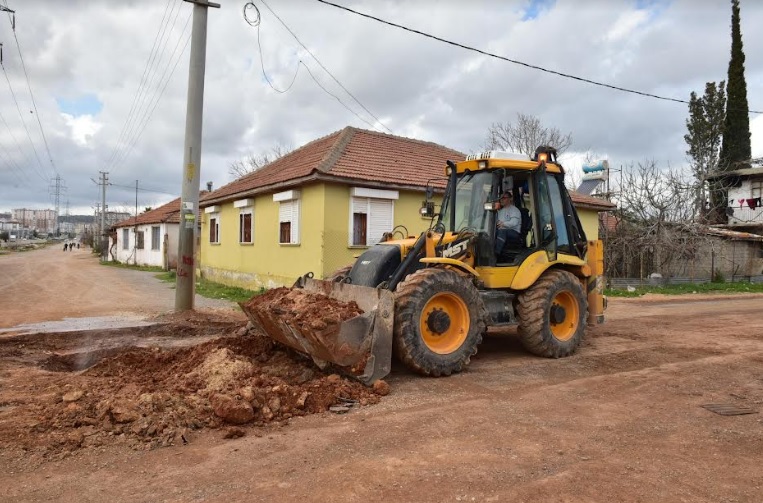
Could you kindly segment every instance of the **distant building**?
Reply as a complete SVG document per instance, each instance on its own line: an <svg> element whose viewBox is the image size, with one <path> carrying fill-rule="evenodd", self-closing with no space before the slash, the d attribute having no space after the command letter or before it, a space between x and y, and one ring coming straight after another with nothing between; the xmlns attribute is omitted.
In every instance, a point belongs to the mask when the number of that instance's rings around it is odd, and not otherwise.
<svg viewBox="0 0 763 503"><path fill-rule="evenodd" d="M12 218L19 222L21 229L29 231L36 231L39 233L55 233L58 225L58 213L54 210L37 210L23 208L12 210Z"/></svg>

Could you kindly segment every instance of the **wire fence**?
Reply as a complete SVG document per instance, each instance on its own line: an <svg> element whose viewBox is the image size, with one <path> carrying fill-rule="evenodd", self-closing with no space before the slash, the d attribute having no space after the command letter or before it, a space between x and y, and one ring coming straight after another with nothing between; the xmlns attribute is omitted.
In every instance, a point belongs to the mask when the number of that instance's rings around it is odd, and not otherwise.
<svg viewBox="0 0 763 503"><path fill-rule="evenodd" d="M607 282L610 289L626 289L630 287L657 286L692 284L706 284L711 282L710 278L669 277L668 277L660 278L608 278ZM753 283L758 284L763 283L763 275L748 276L737 275L725 279L725 283Z"/></svg>

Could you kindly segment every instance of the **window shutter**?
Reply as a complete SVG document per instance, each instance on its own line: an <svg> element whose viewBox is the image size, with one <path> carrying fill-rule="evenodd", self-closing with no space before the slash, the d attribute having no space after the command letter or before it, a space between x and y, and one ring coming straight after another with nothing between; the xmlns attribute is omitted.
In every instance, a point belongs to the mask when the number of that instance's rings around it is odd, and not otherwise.
<svg viewBox="0 0 763 503"><path fill-rule="evenodd" d="M368 204L369 198L351 197L351 213L353 214L357 213L361 213L368 214Z"/></svg>
<svg viewBox="0 0 763 503"><path fill-rule="evenodd" d="M300 200L297 199L293 200L279 202L279 223L286 222L290 222L290 243L297 244L299 243L299 208Z"/></svg>
<svg viewBox="0 0 763 503"><path fill-rule="evenodd" d="M291 231L291 235L292 243L299 243L299 229L300 231L299 219L300 199L291 200L292 210Z"/></svg>
<svg viewBox="0 0 763 503"><path fill-rule="evenodd" d="M378 243L381 239L384 233L392 231L393 227L393 214L394 202L390 200L375 199L371 198L369 203L368 234L368 244L371 245Z"/></svg>

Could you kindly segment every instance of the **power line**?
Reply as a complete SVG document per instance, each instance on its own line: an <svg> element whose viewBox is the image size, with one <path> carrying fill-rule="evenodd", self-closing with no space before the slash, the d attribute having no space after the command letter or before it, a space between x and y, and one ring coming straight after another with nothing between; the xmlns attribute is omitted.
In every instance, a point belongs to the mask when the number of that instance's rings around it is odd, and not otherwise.
<svg viewBox="0 0 763 503"><path fill-rule="evenodd" d="M6 0L5 5L8 12L7 12L11 25L14 38L24 74L37 121L44 143L49 160L54 173L58 173L56 169L47 141L36 104L22 54L19 41L16 34L15 25L15 13L11 19L11 13L7 6L7 0Z"/></svg>
<svg viewBox="0 0 763 503"><path fill-rule="evenodd" d="M171 25L166 25L159 38L160 47L156 52L149 68L146 83L142 90L142 95L138 97L139 104L136 109L132 122L128 127L121 150L114 157L111 162L112 167L123 164L140 137L158 102L168 81L164 80L179 46L188 28L192 13L188 15L182 32L178 38L174 48L164 65L164 70L157 79L159 65L162 64L171 33L173 31L180 13L179 4ZM150 87L154 87L150 97L147 90ZM167 20L171 16L174 9L171 9ZM167 37L163 37L166 31ZM154 102L153 108L149 110ZM165 29L169 26L169 30Z"/></svg>
<svg viewBox="0 0 763 503"><path fill-rule="evenodd" d="M139 98L142 93L144 84L151 64L155 57L154 53L157 48L157 42L164 32L165 22L169 8L173 0L168 0L158 29L148 58L145 66L129 111L121 130L116 143L108 160L106 165L110 165L114 159L125 134L130 123L133 118L133 113Z"/></svg>
<svg viewBox="0 0 763 503"><path fill-rule="evenodd" d="M121 158L114 162L114 166L121 165L128 158L134 147L140 139L143 133L166 89L191 39L189 34L182 49L175 59L175 62L165 80L164 77L170 67L165 67L165 71L162 76L164 80L164 84L162 88L159 92L154 94L156 98L150 111L147 108L138 133L130 144L128 149ZM179 39L173 52L173 56L176 51L185 31L185 27L183 33ZM186 29L191 18L190 13L186 23Z"/></svg>
<svg viewBox="0 0 763 503"><path fill-rule="evenodd" d="M263 4L278 20L289 32L294 38L308 53L329 76L361 107L390 133L394 132L389 128L351 93L320 61L310 50L285 23L272 9L264 0L261 0Z"/></svg>
<svg viewBox="0 0 763 503"><path fill-rule="evenodd" d="M547 73L567 78L610 89L666 101L689 104L689 101L675 98L667 97L595 81L590 79L549 69L496 54L492 53L433 35L389 21L325 0L317 0L318 2L338 8L369 19L435 40L460 48L475 52L511 63ZM759 114L763 113L763 111L748 110L747 113Z"/></svg>
<svg viewBox="0 0 763 503"><path fill-rule="evenodd" d="M259 10L254 3L250 1L244 7L244 17L246 22L257 29L257 41L263 76L270 87L275 91L281 94L285 93L291 89L298 75L300 65L306 69L313 80L324 92L335 99L346 109L360 120L371 127L372 129L379 130L376 125L365 119L347 105L337 96L327 90L316 78L312 73L307 65L300 59L297 64L297 68L293 77L288 87L283 90L276 88L266 73L263 57L262 46L260 40L260 28L261 16ZM251 7L255 10L256 16L253 20L248 17L247 12ZM271 10L274 15L276 14ZM381 122L377 120L381 125Z"/></svg>
<svg viewBox="0 0 763 503"><path fill-rule="evenodd" d="M137 190L145 192L157 193L162 194L169 195L177 197L177 194L161 190L157 190L139 186ZM133 190L136 190L136 187L133 185L125 185L113 183L108 184L115 187L125 188Z"/></svg>
<svg viewBox="0 0 763 503"><path fill-rule="evenodd" d="M16 139L10 127L4 117L1 111L0 114L0 119L7 129L9 134L16 146L19 152L26 162L31 166L33 164L30 160L28 156L24 151L19 143ZM38 176L46 183L49 181L41 174L36 170L32 171ZM28 175L25 171L20 169L24 174ZM15 159L13 162L15 163Z"/></svg>
<svg viewBox="0 0 763 503"><path fill-rule="evenodd" d="M20 109L20 107L6 70L4 64L0 61L0 66L2 69L10 90L14 102L23 126L30 143L34 152L36 159L41 171L37 172L45 179L44 175L45 169L42 164L40 160L39 155L33 141Z"/></svg>

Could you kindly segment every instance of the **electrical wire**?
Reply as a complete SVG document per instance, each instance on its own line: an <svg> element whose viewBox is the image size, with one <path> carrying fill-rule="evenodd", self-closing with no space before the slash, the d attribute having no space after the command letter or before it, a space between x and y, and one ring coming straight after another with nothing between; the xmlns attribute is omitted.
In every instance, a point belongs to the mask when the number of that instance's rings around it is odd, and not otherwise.
<svg viewBox="0 0 763 503"><path fill-rule="evenodd" d="M17 99L4 65L1 61L0 66L2 68L14 102L25 131L33 150L38 164L41 171L37 171L38 175L42 177L47 183L47 178L44 176L45 170L40 159L39 155L35 146L28 128L24 119ZM33 162L31 165L34 166Z"/></svg>
<svg viewBox="0 0 763 503"><path fill-rule="evenodd" d="M115 163L115 167L124 163L129 156L135 146L142 136L146 126L150 120L162 97L190 41L191 36L189 33L181 51L178 55L172 68L164 82L164 84L161 90L158 94L151 109L144 115L145 119L142 123L141 127L137 135L132 142L122 158ZM182 36L181 34L181 38L178 39L178 46ZM166 72L169 67L165 67L165 74ZM188 19L190 20L190 14ZM175 49L177 49L177 44Z"/></svg>
<svg viewBox="0 0 763 503"><path fill-rule="evenodd" d="M304 67L313 80L321 90L338 101L341 105L360 120L375 130L379 131L376 125L365 119L347 105L337 96L326 89L316 78L301 58L297 63L297 68L293 77L288 87L283 90L276 88L267 74L264 63L262 47L260 40L260 32L261 16L259 8L251 1L244 5L244 20L251 26L257 28L257 41L261 64L262 73L269 86L275 91L281 94L285 93L290 90L296 80L299 70L300 65ZM254 9L256 16L255 18L250 18L247 12L248 9Z"/></svg>
<svg viewBox="0 0 763 503"><path fill-rule="evenodd" d="M159 190L152 189L143 187L139 185L137 190L140 191L163 194L167 195L176 196L177 198L177 194L175 193ZM126 185L109 182L109 185L116 187L124 188L134 190L136 189L135 185Z"/></svg>
<svg viewBox="0 0 763 503"><path fill-rule="evenodd" d="M13 35L15 41L21 64L25 77L27 85L37 121L44 143L47 154L54 174L57 172L46 138L34 97L26 68L18 39L16 33L14 20L10 17L12 13L8 12L8 17L11 24ZM7 0L4 1L7 10Z"/></svg>
<svg viewBox="0 0 763 503"><path fill-rule="evenodd" d="M142 101L140 96L139 98L140 103L126 134L128 138L122 148L127 149L132 141L144 125L143 121L162 83L162 79L167 71L167 66L172 59L179 43L182 39L191 17L192 13L189 12L183 31L177 40L175 48L163 66L162 77L155 78L158 74L158 70L163 61L166 50L170 40L170 36L174 29L180 13L180 6L183 2L178 2L178 8L175 14L169 29L165 29L159 40L160 48L155 55L152 66L149 70L147 79L147 83L143 88ZM147 90L150 86L153 90L149 98ZM157 60L156 55L161 51L161 54ZM169 13L171 17L174 9L172 9ZM124 157L124 150L120 154ZM164 33L168 34L165 39ZM113 162L118 163L119 159Z"/></svg>
<svg viewBox="0 0 763 503"><path fill-rule="evenodd" d="M161 35L163 37L165 22L169 8L173 0L168 0L159 27L155 36L149 56L144 67L143 73L140 80L130 108L117 140L106 164L107 166L112 163L122 142L127 129L133 118L133 114L139 98L142 93L148 71L153 60L157 49L157 43Z"/></svg>
<svg viewBox="0 0 763 503"><path fill-rule="evenodd" d="M260 0L266 8L270 11L295 39L330 77L362 108L391 134L394 132L389 128L351 93L320 61L310 50L285 23L272 9L264 0Z"/></svg>
<svg viewBox="0 0 763 503"><path fill-rule="evenodd" d="M11 138L15 144L19 152L25 161L30 165L32 164L31 161L20 145L3 115L0 111L0 120L5 126ZM36 169L32 171L38 176L46 183L48 183L48 179L41 175ZM28 176L27 172L22 169L22 171Z"/></svg>
<svg viewBox="0 0 763 503"><path fill-rule="evenodd" d="M319 2L391 26L435 40L457 47L528 68L601 87L623 92L661 100L685 104L689 104L689 101L675 98L667 97L595 81L587 78L552 70L489 52L436 36L364 13L352 9L326 0L316 0ZM763 111L747 110L746 112L753 114L761 114Z"/></svg>

